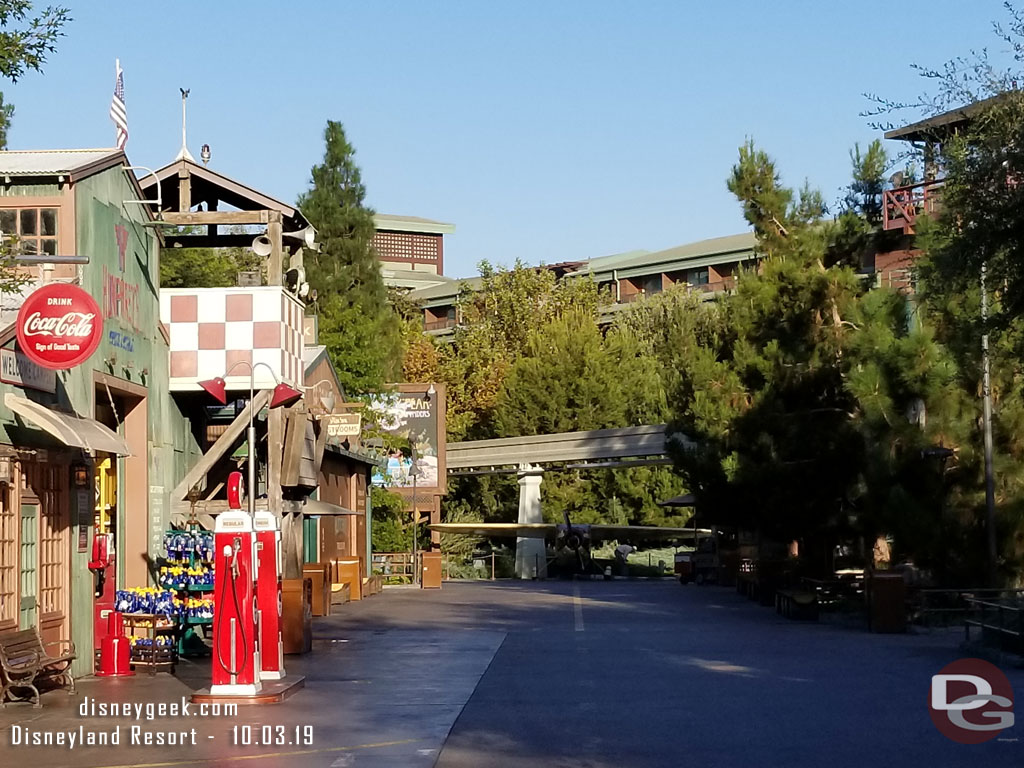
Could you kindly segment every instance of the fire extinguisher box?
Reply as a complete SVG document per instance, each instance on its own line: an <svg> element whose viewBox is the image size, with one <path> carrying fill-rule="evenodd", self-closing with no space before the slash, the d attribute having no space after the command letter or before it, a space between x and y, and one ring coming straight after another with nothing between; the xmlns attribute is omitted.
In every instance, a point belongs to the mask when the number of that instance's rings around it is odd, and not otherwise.
<svg viewBox="0 0 1024 768"><path fill-rule="evenodd" d="M312 580L308 577L300 579L287 579L282 581L282 637L285 654L300 654L310 652L312 648Z"/></svg>
<svg viewBox="0 0 1024 768"><path fill-rule="evenodd" d="M324 616L330 614L330 563L304 563L303 568L303 576L312 580L312 600L311 607L313 616Z"/></svg>

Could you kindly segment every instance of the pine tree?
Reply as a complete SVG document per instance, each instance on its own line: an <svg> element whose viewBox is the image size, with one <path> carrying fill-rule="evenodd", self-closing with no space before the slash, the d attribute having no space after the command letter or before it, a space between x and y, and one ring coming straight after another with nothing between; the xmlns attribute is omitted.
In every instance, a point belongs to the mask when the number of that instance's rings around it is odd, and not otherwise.
<svg viewBox="0 0 1024 768"><path fill-rule="evenodd" d="M321 252L307 255L304 266L310 287L316 290L321 342L327 347L342 384L349 392L360 393L378 390L397 373L401 322L390 306L372 241L375 232L373 212L364 202L366 192L359 169L354 160L354 149L347 139L341 122L329 121L324 133L326 149L323 163L313 167L311 189L298 200L299 208L318 231Z"/></svg>

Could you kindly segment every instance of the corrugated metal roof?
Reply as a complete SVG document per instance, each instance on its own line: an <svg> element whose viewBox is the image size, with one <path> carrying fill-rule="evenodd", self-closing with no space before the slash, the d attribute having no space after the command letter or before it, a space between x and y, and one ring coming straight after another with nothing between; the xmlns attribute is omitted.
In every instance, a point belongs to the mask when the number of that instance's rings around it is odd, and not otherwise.
<svg viewBox="0 0 1024 768"><path fill-rule="evenodd" d="M387 214L374 214L375 229L384 230L418 232L437 234L452 234L455 230L454 224L437 221L419 217L403 216Z"/></svg>
<svg viewBox="0 0 1024 768"><path fill-rule="evenodd" d="M64 174L75 175L98 166L111 166L125 153L115 148L95 148L89 149L36 150L16 150L0 151L0 174L15 176L44 176Z"/></svg>
<svg viewBox="0 0 1024 768"><path fill-rule="evenodd" d="M623 254L617 257L603 257L591 260L585 267L571 275L591 274L595 276L610 274L613 270L619 272L630 270L630 275L620 275L624 277L642 273L646 268L663 267L678 261L684 268L688 262L702 260L712 263L720 257L742 254L744 259L752 256L757 239L752 231L740 234L710 239L682 245L660 251L629 254Z"/></svg>
<svg viewBox="0 0 1024 768"><path fill-rule="evenodd" d="M566 277L590 275L597 280L609 279L614 271L622 278L689 268L695 268L753 258L756 239L752 231L735 235L709 239L682 245L656 252L640 250L600 257L584 262L582 267L576 271L567 273ZM483 281L479 276L410 291L408 296L428 307L453 303L465 282L472 289L478 289Z"/></svg>
<svg viewBox="0 0 1024 768"><path fill-rule="evenodd" d="M884 135L884 139L894 139L908 141L935 141L952 133L968 124L972 119L989 108L997 104L1003 97L999 95L956 108L904 126L887 131Z"/></svg>

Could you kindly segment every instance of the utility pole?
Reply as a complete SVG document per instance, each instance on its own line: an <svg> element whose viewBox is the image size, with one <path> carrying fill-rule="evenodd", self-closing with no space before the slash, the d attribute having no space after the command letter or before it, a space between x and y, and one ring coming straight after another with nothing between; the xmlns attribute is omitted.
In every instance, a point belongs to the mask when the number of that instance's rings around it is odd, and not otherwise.
<svg viewBox="0 0 1024 768"><path fill-rule="evenodd" d="M989 568L989 582L992 587L997 586L997 545L995 525L993 451L993 443L991 422L992 416L988 323L988 301L986 283L986 264L981 265L981 314L983 326L982 345L983 380L982 384L985 482L986 500L986 521Z"/></svg>
<svg viewBox="0 0 1024 768"><path fill-rule="evenodd" d="M410 473L412 476L412 496L413 524L412 529L413 533L412 540L412 561L411 565L412 569L412 584L416 586L419 582L419 574L416 561L418 530L417 480L419 472L416 463L416 452L414 444L411 449L411 464Z"/></svg>

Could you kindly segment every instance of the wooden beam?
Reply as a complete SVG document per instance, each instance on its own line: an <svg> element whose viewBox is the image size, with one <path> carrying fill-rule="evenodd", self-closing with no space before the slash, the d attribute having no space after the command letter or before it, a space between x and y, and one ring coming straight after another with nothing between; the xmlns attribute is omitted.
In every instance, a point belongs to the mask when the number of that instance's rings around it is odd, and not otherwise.
<svg viewBox="0 0 1024 768"><path fill-rule="evenodd" d="M247 248L251 247L253 240L256 236L252 234L191 235L167 234L165 238L166 247L201 248L226 248L230 247Z"/></svg>
<svg viewBox="0 0 1024 768"><path fill-rule="evenodd" d="M179 212L164 212L163 219L168 223L180 225L197 225L210 224L221 225L268 224L275 213L280 220L281 212L263 210L251 211L186 211Z"/></svg>
<svg viewBox="0 0 1024 768"><path fill-rule="evenodd" d="M299 484L300 467L305 441L307 414L298 408L290 409L287 418L280 482L282 486L293 487Z"/></svg>
<svg viewBox="0 0 1024 768"><path fill-rule="evenodd" d="M229 508L227 500L210 500L208 501L201 501L196 504L196 511L197 515L213 515L225 511ZM172 514L182 514L186 516L190 513L191 507L191 502L187 501L172 501L171 506L171 510Z"/></svg>
<svg viewBox="0 0 1024 768"><path fill-rule="evenodd" d="M255 393L254 399L232 422L227 429L210 448L188 472L172 493L172 505L185 498L191 488L202 479L225 454L230 447L248 426L250 409L255 406L256 413L267 405L270 399L271 392L267 390L261 390ZM249 446L249 451L255 451L255 446Z"/></svg>
<svg viewBox="0 0 1024 768"><path fill-rule="evenodd" d="M267 493L270 511L277 517L281 517L283 509L281 483L282 459L285 431L285 409L277 408L268 411L267 472Z"/></svg>

